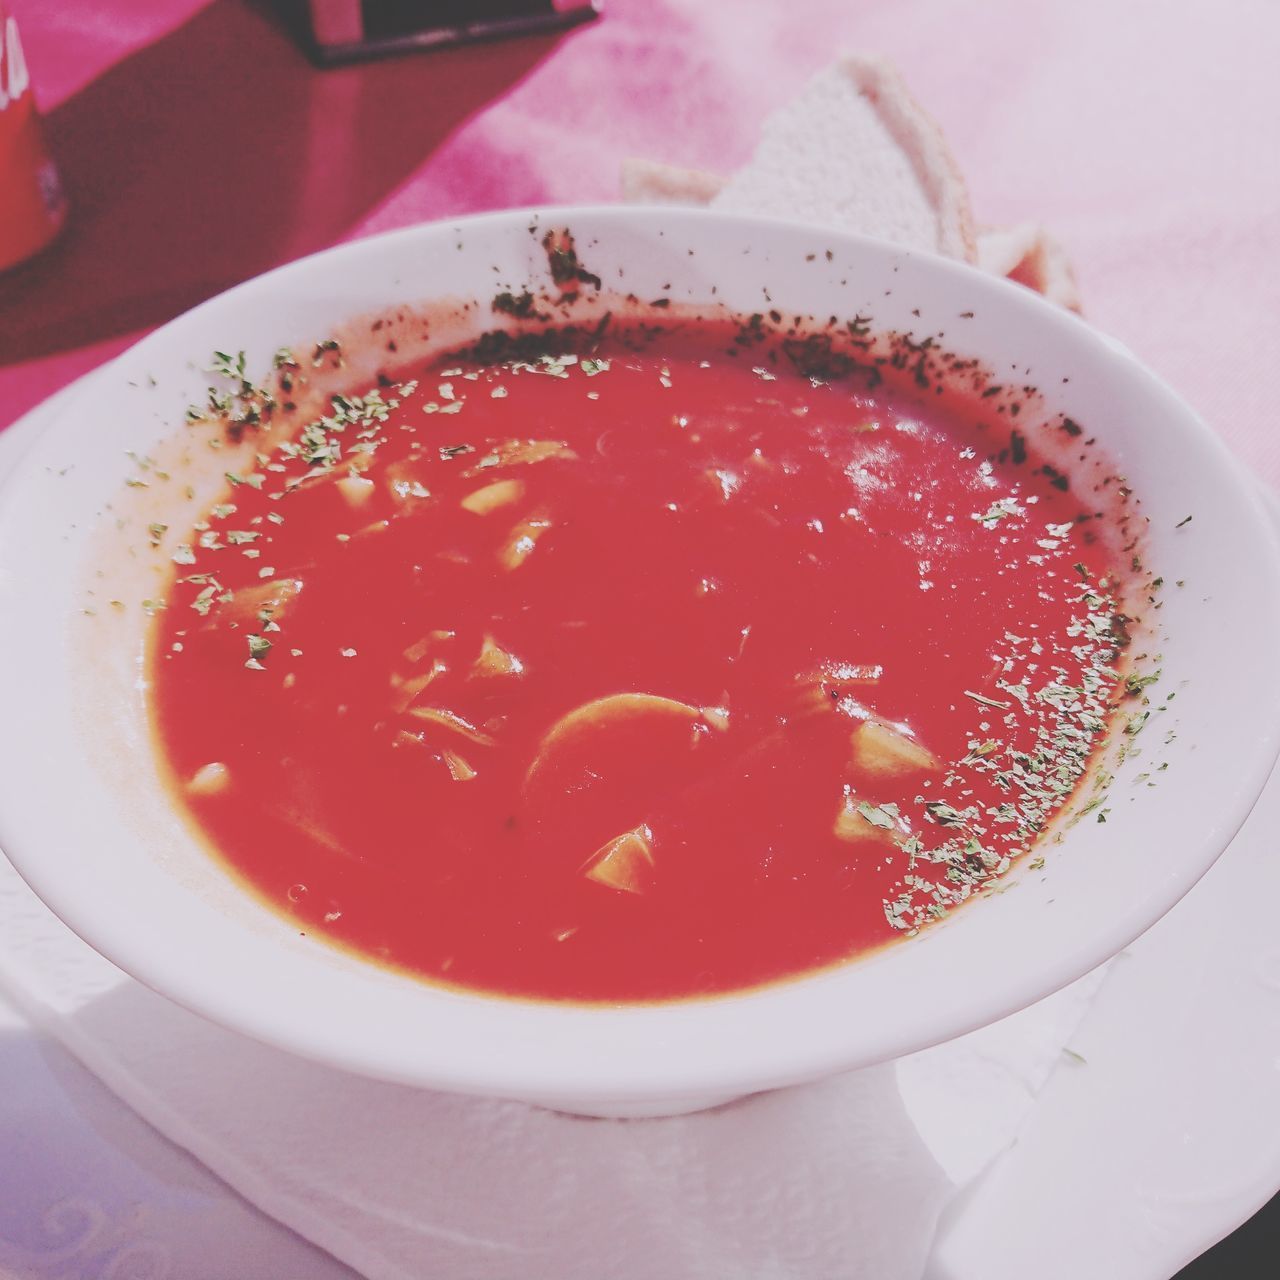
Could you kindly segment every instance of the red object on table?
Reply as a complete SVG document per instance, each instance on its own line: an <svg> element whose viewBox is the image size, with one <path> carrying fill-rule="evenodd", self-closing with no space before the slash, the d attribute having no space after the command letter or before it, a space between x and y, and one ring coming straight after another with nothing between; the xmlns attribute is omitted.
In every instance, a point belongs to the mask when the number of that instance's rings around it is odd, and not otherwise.
<svg viewBox="0 0 1280 1280"><path fill-rule="evenodd" d="M66 205L57 170L48 152L30 85L30 78L16 21L0 3L0 271L25 260L53 241L66 219Z"/></svg>

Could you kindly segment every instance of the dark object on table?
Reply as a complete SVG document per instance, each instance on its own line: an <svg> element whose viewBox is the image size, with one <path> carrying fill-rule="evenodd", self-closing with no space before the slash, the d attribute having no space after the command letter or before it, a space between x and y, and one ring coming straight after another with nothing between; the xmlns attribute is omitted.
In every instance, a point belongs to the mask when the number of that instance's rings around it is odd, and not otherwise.
<svg viewBox="0 0 1280 1280"><path fill-rule="evenodd" d="M428 50L462 43L560 31L598 17L597 0L307 0L304 30L311 54L322 66L416 50Z"/></svg>
<svg viewBox="0 0 1280 1280"><path fill-rule="evenodd" d="M1280 1252L1280 1194L1278 1194L1247 1223L1178 1273L1174 1280L1271 1280L1276 1274L1276 1259Z"/></svg>

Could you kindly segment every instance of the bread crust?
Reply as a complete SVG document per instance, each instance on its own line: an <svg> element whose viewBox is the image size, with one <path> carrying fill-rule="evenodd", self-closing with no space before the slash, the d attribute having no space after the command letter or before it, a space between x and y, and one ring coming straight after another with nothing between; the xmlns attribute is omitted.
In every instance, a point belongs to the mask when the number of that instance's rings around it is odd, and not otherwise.
<svg viewBox="0 0 1280 1280"><path fill-rule="evenodd" d="M978 266L1033 289L1049 300L1077 313L1082 309L1080 293L1068 255L1059 241L1042 226L1032 223L1022 223L1010 228L982 228L978 238Z"/></svg>
<svg viewBox="0 0 1280 1280"><path fill-rule="evenodd" d="M623 161L621 169L621 192L623 200L628 203L659 205L706 205L724 188L726 181L724 177L705 171L675 166L639 158L628 158Z"/></svg>
<svg viewBox="0 0 1280 1280"><path fill-rule="evenodd" d="M910 160L936 211L938 226L937 252L975 264L978 258L976 229L965 180L938 124L915 99L898 69L882 57L847 55L839 64L861 93L877 108L883 122Z"/></svg>

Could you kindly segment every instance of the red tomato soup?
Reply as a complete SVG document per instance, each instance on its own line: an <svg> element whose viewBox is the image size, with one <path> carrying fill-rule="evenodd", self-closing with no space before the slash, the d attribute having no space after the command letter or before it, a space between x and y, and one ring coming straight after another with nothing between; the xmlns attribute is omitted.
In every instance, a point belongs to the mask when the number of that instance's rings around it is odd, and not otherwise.
<svg viewBox="0 0 1280 1280"><path fill-rule="evenodd" d="M803 373L778 352L727 342L723 328L628 331L573 354L500 360L460 356L336 396L326 417L276 437L177 549L174 585L155 626L151 665L155 727L178 797L221 858L300 929L421 977L498 994L605 1001L670 999L748 987L849 959L916 930L999 881L1081 784L1108 724L1124 627L1106 522L1010 424L980 426L959 401ZM285 359L284 386L305 372Z"/></svg>

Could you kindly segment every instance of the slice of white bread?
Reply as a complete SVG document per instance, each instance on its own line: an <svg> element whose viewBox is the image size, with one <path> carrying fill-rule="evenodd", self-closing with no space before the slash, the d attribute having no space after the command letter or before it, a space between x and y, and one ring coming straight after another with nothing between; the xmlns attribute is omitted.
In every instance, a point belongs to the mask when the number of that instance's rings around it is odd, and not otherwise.
<svg viewBox="0 0 1280 1280"><path fill-rule="evenodd" d="M1027 286L1069 309L1080 310L1080 299L1065 251L1044 229L1033 224L976 233L965 185L939 127L910 95L899 72L883 59L848 55L813 78L795 100L767 119L753 159L732 178L633 158L622 163L622 196L631 203L699 205L820 222L959 258Z"/></svg>
<svg viewBox="0 0 1280 1280"><path fill-rule="evenodd" d="M810 80L798 97L767 120L753 159L728 180L710 204L729 211L791 217L832 225L972 262L977 258L976 233L965 185L938 126L914 100L899 72L884 59L848 55Z"/></svg>

